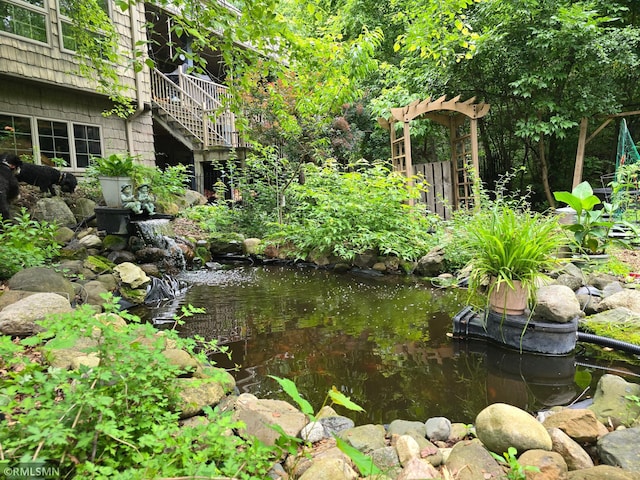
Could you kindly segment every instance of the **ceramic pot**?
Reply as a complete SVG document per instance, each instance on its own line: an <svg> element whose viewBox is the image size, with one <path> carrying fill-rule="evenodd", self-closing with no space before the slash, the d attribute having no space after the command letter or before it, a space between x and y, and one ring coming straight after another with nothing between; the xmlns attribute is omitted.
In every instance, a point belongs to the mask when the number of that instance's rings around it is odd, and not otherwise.
<svg viewBox="0 0 640 480"><path fill-rule="evenodd" d="M505 283L496 284L493 279L490 288L489 302L491 310L501 314L512 315L523 315L527 305L528 295L527 291L517 279L513 281L514 289Z"/></svg>
<svg viewBox="0 0 640 480"><path fill-rule="evenodd" d="M122 208L121 194L121 190L124 185L133 185L132 179L128 176L124 177L112 177L100 176L98 179L100 183L104 199L107 207L116 208Z"/></svg>

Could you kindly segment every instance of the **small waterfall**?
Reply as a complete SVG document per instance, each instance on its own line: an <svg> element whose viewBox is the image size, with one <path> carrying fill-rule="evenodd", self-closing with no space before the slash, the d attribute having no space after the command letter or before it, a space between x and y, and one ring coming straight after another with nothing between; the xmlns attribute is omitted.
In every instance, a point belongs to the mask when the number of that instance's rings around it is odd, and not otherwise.
<svg viewBox="0 0 640 480"><path fill-rule="evenodd" d="M169 219L165 218L156 218L152 219L132 221L131 223L135 224L140 235L147 246L159 248L165 251L168 263L178 271L182 271L186 269L186 262L183 250L178 245L178 244L172 236L173 232Z"/></svg>

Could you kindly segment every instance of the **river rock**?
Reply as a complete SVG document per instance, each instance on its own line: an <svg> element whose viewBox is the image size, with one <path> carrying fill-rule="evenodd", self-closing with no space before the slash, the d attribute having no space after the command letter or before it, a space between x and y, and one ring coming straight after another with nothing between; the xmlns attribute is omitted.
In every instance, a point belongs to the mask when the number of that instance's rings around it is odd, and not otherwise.
<svg viewBox="0 0 640 480"><path fill-rule="evenodd" d="M582 279L570 274L566 273L562 273L556 278L556 283L560 285L564 285L570 288L574 292L580 288L583 284Z"/></svg>
<svg viewBox="0 0 640 480"><path fill-rule="evenodd" d="M129 262L125 262L115 266L114 270L122 283L129 286L134 289L138 288L150 282L150 279L139 266Z"/></svg>
<svg viewBox="0 0 640 480"><path fill-rule="evenodd" d="M53 292L66 297L70 303L74 299L75 291L73 285L61 274L51 268L41 267L32 267L21 270L11 277L8 282L9 288L15 290L23 290L33 292L43 292L48 293Z"/></svg>
<svg viewBox="0 0 640 480"><path fill-rule="evenodd" d="M387 430L389 435L403 435L409 432L414 432L426 438L427 430L425 423L416 421L409 421L398 419L392 421L389 425Z"/></svg>
<svg viewBox="0 0 640 480"><path fill-rule="evenodd" d="M616 327L620 327L624 326L631 331L636 331L640 330L640 313L634 312L625 307L619 307L612 309L603 311L592 315L583 320L583 322L587 327L594 326L594 330L598 326L607 326L611 325Z"/></svg>
<svg viewBox="0 0 640 480"><path fill-rule="evenodd" d="M225 396L225 391L222 385L215 379L176 378L177 389L180 400L179 410L181 419L189 418L200 413L205 406L213 406L219 403L221 399Z"/></svg>
<svg viewBox="0 0 640 480"><path fill-rule="evenodd" d="M74 226L77 222L73 213L69 207L60 196L53 196L48 198L42 198L36 202L35 206L31 210L31 217L35 220L42 221L46 221L50 223L56 223L57 225Z"/></svg>
<svg viewBox="0 0 640 480"><path fill-rule="evenodd" d="M419 458L412 458L407 463L395 480L413 480L436 479L441 478L439 472L428 462Z"/></svg>
<svg viewBox="0 0 640 480"><path fill-rule="evenodd" d="M594 465L593 461L587 452L575 441L564 432L558 428L552 427L554 428L548 428L548 431L552 440L552 450L560 454L564 459L569 470L576 470L593 467Z"/></svg>
<svg viewBox="0 0 640 480"><path fill-rule="evenodd" d="M321 458L315 460L311 466L299 477L299 480L354 480L358 478L358 474L351 467L347 461L337 458Z"/></svg>
<svg viewBox="0 0 640 480"><path fill-rule="evenodd" d="M426 437L433 441L446 441L449 437L451 433L451 421L444 417L432 417L427 420L425 424L426 428Z"/></svg>
<svg viewBox="0 0 640 480"><path fill-rule="evenodd" d="M457 472L456 480L461 480L500 479L504 478L504 472L501 467L497 462L490 454L478 439L457 442L451 450L447 459L445 465L450 472Z"/></svg>
<svg viewBox="0 0 640 480"><path fill-rule="evenodd" d="M430 277L436 276L444 271L444 251L443 247L435 247L425 255L419 259L414 271L415 275Z"/></svg>
<svg viewBox="0 0 640 480"><path fill-rule="evenodd" d="M71 228L64 226L59 227L54 236L56 242L61 244L65 244L73 239L75 235L75 233Z"/></svg>
<svg viewBox="0 0 640 480"><path fill-rule="evenodd" d="M385 431L382 425L367 424L367 425L358 426L344 431L339 434L339 437L346 441L352 446L363 452L367 453L373 450L386 446L385 439Z"/></svg>
<svg viewBox="0 0 640 480"><path fill-rule="evenodd" d="M324 429L326 437L332 437L337 434L341 432L349 429L354 427L355 425L354 421L346 417L337 415L330 416L324 417L319 415L316 417Z"/></svg>
<svg viewBox="0 0 640 480"><path fill-rule="evenodd" d="M640 406L624 397L632 395L640 397L640 385L627 382L622 378L616 375L606 374L599 379L594 395L593 404L588 408L594 412L599 421L605 424L612 422L617 425L622 424L629 426L640 416Z"/></svg>
<svg viewBox="0 0 640 480"><path fill-rule="evenodd" d="M580 305L572 289L564 285L551 285L543 286L537 289L536 296L535 317L542 318L548 321L559 323L567 323L577 317L582 316Z"/></svg>
<svg viewBox="0 0 640 480"><path fill-rule="evenodd" d="M73 310L67 298L55 293L36 293L26 297L19 301L5 307L0 313L0 333L7 335L12 335L21 336L30 335L45 330L41 326L36 324L37 321L42 320L47 316L53 314L58 314L71 313Z"/></svg>
<svg viewBox="0 0 640 480"><path fill-rule="evenodd" d="M587 279L587 283L594 286L599 289L602 290L609 284L613 282L617 282L618 278L613 275L600 272L593 272L589 274Z"/></svg>
<svg viewBox="0 0 640 480"><path fill-rule="evenodd" d="M574 409L566 408L553 413L544 420L543 425L547 428L558 428L567 434L571 438L580 443L595 443L598 438L608 433L607 429L596 417L593 411L586 409Z"/></svg>
<svg viewBox="0 0 640 480"><path fill-rule="evenodd" d="M406 466L411 459L416 458L420 458L420 447L415 439L408 435L402 435L397 438L395 443L395 447L397 452L400 463L402 466Z"/></svg>
<svg viewBox="0 0 640 480"><path fill-rule="evenodd" d="M83 303L86 304L97 306L101 308L105 301L100 295L110 292L101 281L93 280L82 285L82 292L80 296Z"/></svg>
<svg viewBox="0 0 640 480"><path fill-rule="evenodd" d="M187 352L180 349L171 348L162 351L162 355L166 358L169 364L174 366L178 368L181 372L188 372L193 373L199 366L198 361L194 358Z"/></svg>
<svg viewBox="0 0 640 480"><path fill-rule="evenodd" d="M394 478L398 475L401 470L400 461L396 449L391 446L386 446L372 451L370 455L374 464L381 470Z"/></svg>
<svg viewBox="0 0 640 480"><path fill-rule="evenodd" d="M638 478L640 478L640 426L634 428L622 429L611 432L600 438L597 443L597 449L602 463L614 466L618 466L626 470L634 472L638 472Z"/></svg>
<svg viewBox="0 0 640 480"><path fill-rule="evenodd" d="M95 234L91 234L86 236L79 240L79 244L89 249L90 248L101 249L103 243L101 238Z"/></svg>
<svg viewBox="0 0 640 480"><path fill-rule="evenodd" d="M246 427L240 431L241 436L248 438L254 436L268 445L274 445L280 434L270 426L277 424L290 436L297 437L307 422L307 417L301 412L288 403L280 400L260 399L251 394L243 393L236 399L235 406L234 419L243 422Z"/></svg>
<svg viewBox="0 0 640 480"><path fill-rule="evenodd" d="M506 453L509 447L514 447L519 453L532 449L551 450L552 446L551 438L544 427L533 417L528 413L514 406L502 403L495 403L485 408L477 415L475 423L477 437L489 450L499 454Z"/></svg>
<svg viewBox="0 0 640 480"><path fill-rule="evenodd" d="M592 468L580 470L571 471L566 474L566 480L640 480L640 477L634 473L625 471L620 468L604 465L599 465Z"/></svg>
<svg viewBox="0 0 640 480"><path fill-rule="evenodd" d="M254 255L258 254L259 247L261 243L261 239L257 238L248 238L243 240L242 244L243 246L243 253L246 255Z"/></svg>
<svg viewBox="0 0 640 480"><path fill-rule="evenodd" d="M616 293L620 292L624 290L624 288L622 285L619 281L615 281L606 285L602 290L602 298L605 298L610 296Z"/></svg>
<svg viewBox="0 0 640 480"><path fill-rule="evenodd" d="M325 438L325 432L324 428L320 422L313 421L303 427L300 433L300 438L308 442L312 443L316 443Z"/></svg>
<svg viewBox="0 0 640 480"><path fill-rule="evenodd" d="M541 480L562 479L568 470L567 464L560 454L552 451L538 450L528 450L518 457L518 461L523 467L528 466L536 467L541 471L531 474L527 474L527 478Z"/></svg>

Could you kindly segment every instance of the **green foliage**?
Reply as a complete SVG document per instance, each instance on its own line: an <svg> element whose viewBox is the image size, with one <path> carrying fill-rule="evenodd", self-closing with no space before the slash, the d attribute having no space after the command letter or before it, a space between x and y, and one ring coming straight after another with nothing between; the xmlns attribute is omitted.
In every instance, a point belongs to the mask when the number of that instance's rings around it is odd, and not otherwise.
<svg viewBox="0 0 640 480"><path fill-rule="evenodd" d="M353 447L340 438L336 437L336 445L342 451L352 460L362 475L378 475L382 473L375 465L372 458ZM313 409L309 402L302 397L293 381L287 379L269 375L269 377L275 380L282 388L299 406L301 410L310 420L315 421L315 417L313 413ZM331 400L330 406L337 405L343 406L349 410L363 412L363 408L351 401L349 397L338 391L334 385L327 393L321 409L326 405L328 400ZM285 435L284 432L280 432Z"/></svg>
<svg viewBox="0 0 640 480"><path fill-rule="evenodd" d="M0 233L0 272L0 278L9 278L22 269L42 265L59 255L60 246L55 240L55 235L58 227L45 221L40 222L31 219L26 210L22 209L20 214L11 221L3 221Z"/></svg>
<svg viewBox="0 0 640 480"><path fill-rule="evenodd" d="M614 218L620 207L619 203L602 202L594 194L589 182L585 181L576 186L571 192L562 191L553 193L556 200L563 202L576 211L576 223L563 226L565 229L573 233L573 244L576 251L582 254L593 254L604 253L609 246L613 243L613 239L608 235L616 223ZM635 226L620 219L620 223L635 231ZM602 203L604 208L597 210L593 207ZM622 199L622 196L617 196L617 199ZM620 239L617 243L624 243Z"/></svg>
<svg viewBox="0 0 640 480"><path fill-rule="evenodd" d="M189 175L189 166L181 164L166 167L163 171L157 168L144 165L138 162L138 157L121 153L115 153L105 157L92 157L85 174L88 184L95 183L100 176L114 177L131 177L134 186L148 185L158 203L170 202L177 197L184 194Z"/></svg>
<svg viewBox="0 0 640 480"><path fill-rule="evenodd" d="M370 251L383 255L394 255L407 260L414 260L425 254L436 243L430 232L435 220L427 215L423 205L410 206L409 202L416 199L424 185L416 178L413 185L403 176L389 171L384 164L367 165L363 162L350 170L342 171L335 163L320 167L308 164L305 168L306 183L292 184L288 202L288 213L280 231L270 237L271 241L291 245L300 258L304 258L313 251L325 254L334 254L346 259L353 259L355 255Z"/></svg>
<svg viewBox="0 0 640 480"><path fill-rule="evenodd" d="M230 477L248 479L263 479L279 451L254 441L245 441L226 432L242 427L230 414L209 408L204 410L210 422L182 428L178 423L176 378L180 373L161 352L169 342L192 353L202 363L206 361L206 345L203 353L194 353L195 345L180 339L175 331L158 332L149 324L140 324L138 318L125 313L120 313L129 323L123 327L116 327L102 316L96 316L90 307L82 307L69 314L50 317L42 323L47 332L24 340L19 344L0 338L0 355L3 371L3 391L8 399L0 408L8 420L0 423L0 447L5 459L16 461L23 458L48 460L59 464L64 476L141 479L179 476ZM36 356L26 355L34 348L42 349L49 356L52 348L69 347L83 339L86 354L100 356L100 366L66 370L39 363ZM107 296L106 311L117 311L117 305Z"/></svg>
<svg viewBox="0 0 640 480"><path fill-rule="evenodd" d="M87 178L96 178L101 176L118 177L128 177L132 175L134 170L134 162L137 157L126 154L114 153L105 157L92 157L89 166L86 170L85 174Z"/></svg>
<svg viewBox="0 0 640 480"><path fill-rule="evenodd" d="M503 452L503 457L491 451L491 455L499 462L507 467L508 467L507 478L511 480L527 480L526 472L540 472L540 468L533 466L522 466L517 459L517 450L513 447L509 447L507 452Z"/></svg>

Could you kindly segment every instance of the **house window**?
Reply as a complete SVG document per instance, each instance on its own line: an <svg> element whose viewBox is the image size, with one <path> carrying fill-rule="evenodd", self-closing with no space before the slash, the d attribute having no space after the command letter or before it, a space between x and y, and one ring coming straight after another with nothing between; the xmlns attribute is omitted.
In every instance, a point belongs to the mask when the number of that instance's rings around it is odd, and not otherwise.
<svg viewBox="0 0 640 480"><path fill-rule="evenodd" d="M44 6L44 0L0 0L0 31L2 31L45 43L47 43L47 30L46 26L47 22L46 12Z"/></svg>
<svg viewBox="0 0 640 480"><path fill-rule="evenodd" d="M59 122L39 119L37 123L40 153L49 158L62 158L66 161L67 165L71 165L71 155L68 128L68 124L64 122Z"/></svg>
<svg viewBox="0 0 640 480"><path fill-rule="evenodd" d="M100 132L99 127L79 124L74 124L73 127L75 143L76 159L76 166L79 168L85 168L89 166L89 161L91 157L101 157L102 155Z"/></svg>
<svg viewBox="0 0 640 480"><path fill-rule="evenodd" d="M32 156L33 152L31 128L31 119L28 117L24 117L0 114L0 153L12 153L19 156L24 155Z"/></svg>
<svg viewBox="0 0 640 480"><path fill-rule="evenodd" d="M99 126L44 119L33 120L32 118L0 114L0 152L8 152L31 157L34 153L39 151L40 158L62 158L67 162L67 166L73 169L82 169L88 167L90 156L102 156L102 149L101 130Z"/></svg>
<svg viewBox="0 0 640 480"><path fill-rule="evenodd" d="M76 29L71 20L71 13L74 6L74 0L59 0L58 2L61 19L62 47L69 50L76 51L78 48L78 38ZM109 17L109 9L108 0L95 0L101 10L102 9ZM99 32L92 32L99 41L101 37Z"/></svg>

